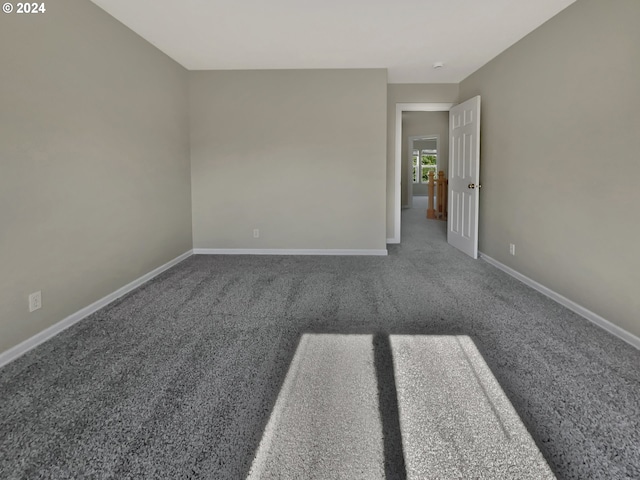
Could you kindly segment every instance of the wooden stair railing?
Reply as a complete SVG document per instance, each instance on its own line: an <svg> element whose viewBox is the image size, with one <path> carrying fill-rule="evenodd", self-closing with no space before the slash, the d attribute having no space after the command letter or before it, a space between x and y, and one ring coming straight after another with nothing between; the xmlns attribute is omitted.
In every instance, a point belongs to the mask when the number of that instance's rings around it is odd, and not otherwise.
<svg viewBox="0 0 640 480"><path fill-rule="evenodd" d="M428 172L428 206L426 214L426 219L432 219L447 220L447 215L448 207L447 203L448 191L448 181L445 177L443 171L439 171L437 179L436 179L433 171ZM435 199L436 205L434 205L434 193L435 195Z"/></svg>

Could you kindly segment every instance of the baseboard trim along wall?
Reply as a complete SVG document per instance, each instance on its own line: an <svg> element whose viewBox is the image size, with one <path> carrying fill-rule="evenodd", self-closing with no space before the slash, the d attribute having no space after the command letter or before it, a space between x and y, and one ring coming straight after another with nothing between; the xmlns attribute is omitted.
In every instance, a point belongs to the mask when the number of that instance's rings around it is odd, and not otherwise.
<svg viewBox="0 0 640 480"><path fill-rule="evenodd" d="M190 250L161 266L142 276L99 300L80 310L4 352L0 353L0 368L9 363L68 328L117 299L135 289L177 264L189 257L194 253Z"/></svg>
<svg viewBox="0 0 640 480"><path fill-rule="evenodd" d="M640 350L640 338L621 328L595 313L578 304L543 285L490 257L480 252L480 256L483 260L508 274L541 293L590 321L600 327L630 344Z"/></svg>
<svg viewBox="0 0 640 480"><path fill-rule="evenodd" d="M205 255L324 255L347 256L384 256L388 255L387 249L253 249L231 248L227 249L209 248L195 248L193 251L194 254Z"/></svg>

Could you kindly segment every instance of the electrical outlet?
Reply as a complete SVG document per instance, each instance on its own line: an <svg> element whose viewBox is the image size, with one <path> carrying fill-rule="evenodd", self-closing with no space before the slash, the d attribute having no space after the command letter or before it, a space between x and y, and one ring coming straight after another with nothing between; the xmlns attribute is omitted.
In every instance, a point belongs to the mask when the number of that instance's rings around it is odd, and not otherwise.
<svg viewBox="0 0 640 480"><path fill-rule="evenodd" d="M259 238L260 234L260 233L259 229L254 229L253 232L253 238Z"/></svg>
<svg viewBox="0 0 640 480"><path fill-rule="evenodd" d="M32 312L41 308L42 307L41 292L40 290L29 295L29 312Z"/></svg>
<svg viewBox="0 0 640 480"><path fill-rule="evenodd" d="M511 243L509 247L509 251L511 255L515 256L515 244Z"/></svg>

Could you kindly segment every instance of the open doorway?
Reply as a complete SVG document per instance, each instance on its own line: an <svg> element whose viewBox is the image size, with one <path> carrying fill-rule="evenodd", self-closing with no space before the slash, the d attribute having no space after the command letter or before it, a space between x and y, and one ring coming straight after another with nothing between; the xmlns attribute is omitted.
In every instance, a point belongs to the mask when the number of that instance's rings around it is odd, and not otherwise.
<svg viewBox="0 0 640 480"><path fill-rule="evenodd" d="M448 155L449 111L430 111L402 112L402 135L404 143L402 150L402 161L403 175L401 181L403 187L402 198L402 207L413 208L413 197L418 196L422 197L427 195L428 172L433 171L437 179L437 172L441 170L448 174ZM418 155L414 154L418 150Z"/></svg>
<svg viewBox="0 0 640 480"><path fill-rule="evenodd" d="M403 113L408 112L442 112L448 119L448 113L454 103L396 103L395 128L395 154L394 183L395 187L394 192L394 234L392 238L388 239L389 244L400 243L401 239L401 211L402 205L408 205L409 200L409 187L413 191L413 183L409 186L409 166L408 155L405 155L406 162L403 162L403 150L409 151L408 143L403 138ZM448 139L448 130L445 134L440 134L439 151L439 158L444 162L445 156L443 150L445 144L449 143L443 139ZM418 136L428 131L423 128L414 132L411 136ZM404 132L409 136L409 131L405 127ZM437 166L442 170L444 166ZM402 168L404 164L407 168Z"/></svg>
<svg viewBox="0 0 640 480"><path fill-rule="evenodd" d="M449 172L447 190L445 194L445 204L451 205L447 217L447 243L475 259L478 255L479 193L480 186L480 147L481 99L479 95L454 106L450 104L426 104L396 103L395 135L394 220L394 238L388 239L388 243L401 243L401 193L407 190L407 181L402 182L403 170L407 173L409 169L402 169L403 121L403 112L450 112L448 139L447 143L451 149L448 168Z"/></svg>
<svg viewBox="0 0 640 480"><path fill-rule="evenodd" d="M439 169L439 135L425 135L423 136L413 136L409 137L407 151L408 159L407 196L407 208L413 208L414 204L414 197L424 197L428 196L428 189L429 173L432 171L435 177Z"/></svg>

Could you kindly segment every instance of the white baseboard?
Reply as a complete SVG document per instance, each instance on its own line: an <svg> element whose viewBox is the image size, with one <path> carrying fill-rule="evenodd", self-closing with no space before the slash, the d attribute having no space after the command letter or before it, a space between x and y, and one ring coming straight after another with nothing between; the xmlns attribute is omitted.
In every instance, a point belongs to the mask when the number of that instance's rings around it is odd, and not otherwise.
<svg viewBox="0 0 640 480"><path fill-rule="evenodd" d="M387 238L386 243L389 244L399 244L400 242L400 240L396 237L392 237L394 238Z"/></svg>
<svg viewBox="0 0 640 480"><path fill-rule="evenodd" d="M480 252L480 256L483 260L501 270L574 312L582 316L593 323L637 348L640 349L640 338L591 311L567 298L509 267L494 259Z"/></svg>
<svg viewBox="0 0 640 480"><path fill-rule="evenodd" d="M108 295L80 310L4 352L0 353L0 368L7 364L66 329L112 302L138 287L187 258L193 254L192 249L163 265L144 275Z"/></svg>
<svg viewBox="0 0 640 480"><path fill-rule="evenodd" d="M254 249L232 248L227 249L209 248L195 248L193 251L194 254L206 255L328 255L351 256L384 256L388 255L387 249Z"/></svg>

